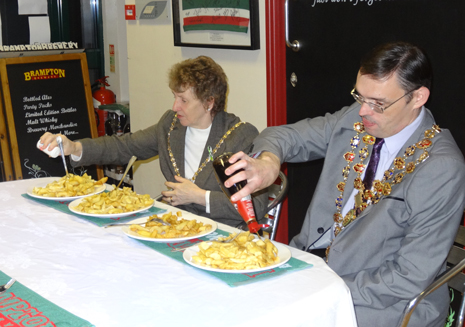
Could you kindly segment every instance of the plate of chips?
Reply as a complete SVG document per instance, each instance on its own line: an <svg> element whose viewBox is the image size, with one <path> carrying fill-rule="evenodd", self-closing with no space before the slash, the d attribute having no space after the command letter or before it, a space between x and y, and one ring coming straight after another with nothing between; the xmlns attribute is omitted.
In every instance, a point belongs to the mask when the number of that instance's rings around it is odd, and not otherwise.
<svg viewBox="0 0 465 327"><path fill-rule="evenodd" d="M35 198L56 201L69 201L96 194L103 192L106 188L105 183L107 178L96 181L86 174L81 176L70 174L67 177L46 177L37 179L37 184L27 189L26 193L30 196Z"/></svg>
<svg viewBox="0 0 465 327"><path fill-rule="evenodd" d="M129 226L122 226L123 232L129 237L141 240L163 243L170 243L184 241L204 236L214 232L217 228L217 223L214 221L205 217L198 216L194 217L182 217L181 211L175 214L169 212L165 214L139 218L131 221L133 225ZM164 225L156 220L151 220L152 217L156 218L170 224L171 225Z"/></svg>
<svg viewBox="0 0 465 327"><path fill-rule="evenodd" d="M68 206L71 212L81 215L99 218L108 218L125 217L137 213L143 212L151 208L155 201L147 194L141 195L136 193L131 189L127 187L115 189L108 192L100 193L74 200Z"/></svg>
<svg viewBox="0 0 465 327"><path fill-rule="evenodd" d="M200 243L186 249L183 253L183 258L188 264L201 269L215 272L230 273L250 273L264 271L278 267L289 261L292 255L288 247L280 243L266 239L265 241L254 238L253 235L247 236L247 241L241 242L241 234L232 243L225 243L210 241ZM242 244L236 244L237 239Z"/></svg>

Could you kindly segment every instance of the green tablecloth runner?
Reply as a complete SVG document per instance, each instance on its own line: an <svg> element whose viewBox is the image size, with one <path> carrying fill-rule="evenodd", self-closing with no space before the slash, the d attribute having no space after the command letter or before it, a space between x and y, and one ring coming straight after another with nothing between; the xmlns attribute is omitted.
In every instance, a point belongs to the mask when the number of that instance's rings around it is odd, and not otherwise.
<svg viewBox="0 0 465 327"><path fill-rule="evenodd" d="M250 274L242 273L227 273L215 272L204 270L194 267L191 269L198 269L219 279L233 287L268 279L295 271L312 267L312 264L307 263L295 258L291 258L288 262L276 268ZM91 222L99 226L103 226L116 221L121 222L129 221L137 218L155 214L160 214L167 211L161 208L153 207L144 212L131 215L126 217L118 218L99 218L75 214L69 210L68 205L71 201L57 201L45 200L32 197L26 194L22 194L23 197L40 203L65 213L73 215L77 217ZM229 233L218 229L216 231L206 236L176 243L163 243L139 240L138 241L158 252L178 261L188 265L183 258L183 251L173 251L179 249L186 248L202 241L207 241L222 236L229 235Z"/></svg>
<svg viewBox="0 0 465 327"><path fill-rule="evenodd" d="M7 326L15 327L24 326L40 326L73 327L87 327L94 326L93 324L76 316L47 300L28 288L16 281L6 292L0 295L0 326ZM0 271L0 285L6 284L11 278Z"/></svg>
<svg viewBox="0 0 465 327"><path fill-rule="evenodd" d="M67 214L73 215L79 218L86 220L95 224L101 227L111 223L117 222L121 222L130 221L140 217L151 216L149 215L160 214L166 212L166 209L162 209L157 207L152 207L146 211L130 215L130 216L114 218L100 218L88 216L80 215L73 212L69 210L68 206L71 201L61 201L45 200L32 197L25 193L21 195L25 198L32 200Z"/></svg>
<svg viewBox="0 0 465 327"><path fill-rule="evenodd" d="M197 269L215 277L233 287L269 279L288 273L312 267L313 265L292 257L288 262L276 268L253 273L226 273L216 272L200 269L192 266L192 269ZM176 243L163 243L139 240L138 241L160 253L165 255L173 259L188 265L183 258L183 252L177 250L190 247L202 241L208 241L223 236L229 235L229 233L219 229L218 228L215 232L203 237Z"/></svg>

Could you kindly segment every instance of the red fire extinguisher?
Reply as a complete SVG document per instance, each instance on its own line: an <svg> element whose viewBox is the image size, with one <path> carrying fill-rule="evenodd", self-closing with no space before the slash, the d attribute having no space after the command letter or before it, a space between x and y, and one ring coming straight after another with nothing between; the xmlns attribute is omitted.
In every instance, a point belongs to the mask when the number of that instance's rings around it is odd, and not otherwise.
<svg viewBox="0 0 465 327"><path fill-rule="evenodd" d="M96 116L97 128L98 132L98 136L105 136L105 122L108 116L108 112L104 110L99 109L99 106L102 105L111 104L116 102L116 97L114 93L110 90L106 89L106 86L110 86L106 80L110 76L104 76L106 77L96 80L96 82L99 82L100 89L92 93L93 98L94 108Z"/></svg>

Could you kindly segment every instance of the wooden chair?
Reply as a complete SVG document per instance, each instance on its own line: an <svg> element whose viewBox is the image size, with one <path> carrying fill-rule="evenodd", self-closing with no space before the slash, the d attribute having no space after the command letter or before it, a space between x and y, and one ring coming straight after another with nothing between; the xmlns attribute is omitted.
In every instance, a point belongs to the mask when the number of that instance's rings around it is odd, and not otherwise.
<svg viewBox="0 0 465 327"><path fill-rule="evenodd" d="M421 300L444 284L444 283L448 283L449 287L463 294L460 306L460 310L456 320L456 327L462 327L464 322L465 298L464 294L465 292L465 274L462 272L465 267L465 252L464 248L465 244L465 226L460 226L456 237L455 242L450 251L447 260L447 267L446 271L437 277L433 283L429 285L426 289L410 301L404 310L402 319L398 327L406 327L414 310Z"/></svg>

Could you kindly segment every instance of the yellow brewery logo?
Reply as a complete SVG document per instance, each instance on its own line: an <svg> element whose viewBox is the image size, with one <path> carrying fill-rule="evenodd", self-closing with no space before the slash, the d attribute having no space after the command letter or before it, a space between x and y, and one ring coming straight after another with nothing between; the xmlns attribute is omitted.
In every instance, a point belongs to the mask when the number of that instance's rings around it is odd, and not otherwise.
<svg viewBox="0 0 465 327"><path fill-rule="evenodd" d="M50 79L63 78L65 77L65 69L49 68L45 69L32 70L27 72L24 72L25 77L25 81L36 80Z"/></svg>

